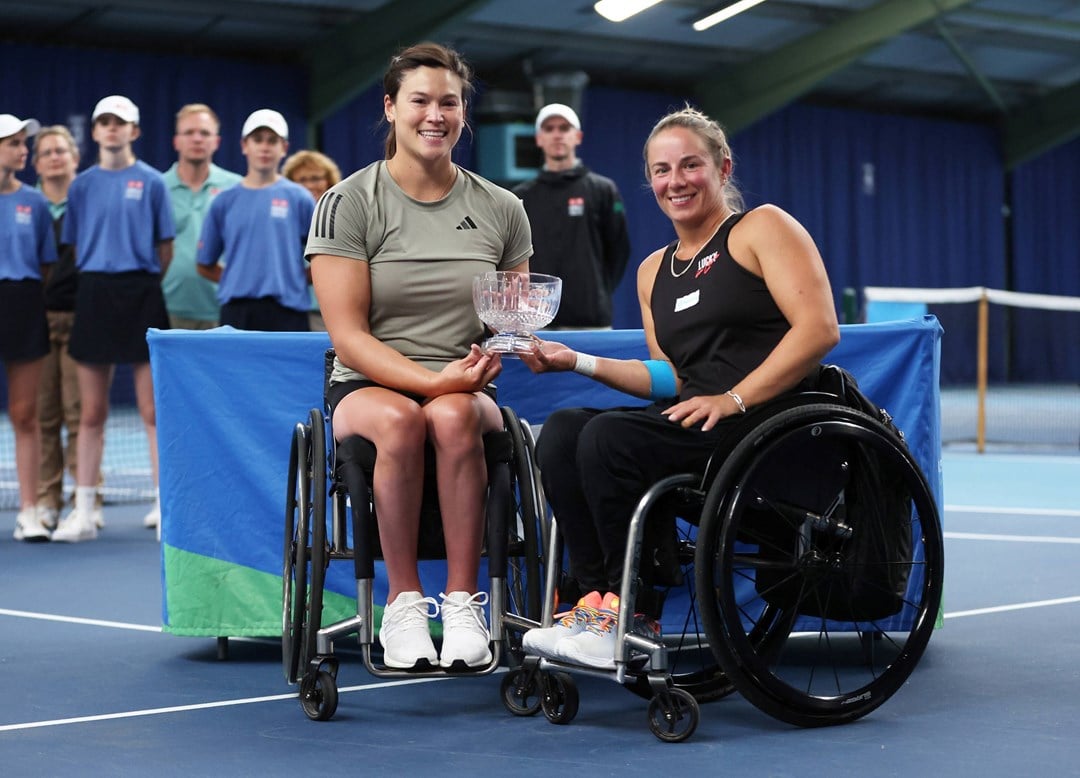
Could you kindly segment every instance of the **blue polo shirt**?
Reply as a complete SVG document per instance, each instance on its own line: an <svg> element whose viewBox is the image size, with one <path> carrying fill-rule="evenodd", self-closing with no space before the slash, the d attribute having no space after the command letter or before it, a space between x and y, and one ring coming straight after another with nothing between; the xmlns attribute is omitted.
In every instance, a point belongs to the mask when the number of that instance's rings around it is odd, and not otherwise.
<svg viewBox="0 0 1080 778"><path fill-rule="evenodd" d="M106 170L96 165L77 175L68 192L68 204L62 232L61 243L75 245L78 271L116 273L138 271L157 273L161 271L156 245L174 238L175 231L168 191L162 174L140 160L121 170Z"/></svg>
<svg viewBox="0 0 1080 778"><path fill-rule="evenodd" d="M38 191L21 183L15 192L0 195L0 280L41 279L41 265L57 262L57 252L48 199Z"/></svg>
<svg viewBox="0 0 1080 778"><path fill-rule="evenodd" d="M213 200L203 226L197 254L197 263L210 266L222 261L225 265L218 291L218 299L223 304L238 298L272 297L283 306L305 312L309 310L309 297L304 250L315 203L309 192L301 186L281 177L269 187L253 189L240 184L222 192Z"/></svg>

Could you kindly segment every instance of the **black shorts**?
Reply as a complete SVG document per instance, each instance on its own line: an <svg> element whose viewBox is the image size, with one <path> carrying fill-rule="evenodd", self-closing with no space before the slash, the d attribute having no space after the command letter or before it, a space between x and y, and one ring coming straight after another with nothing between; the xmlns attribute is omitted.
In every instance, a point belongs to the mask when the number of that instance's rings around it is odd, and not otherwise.
<svg viewBox="0 0 1080 778"><path fill-rule="evenodd" d="M79 272L76 298L75 315L69 347L70 354L76 361L93 364L125 364L147 362L150 356L145 334L149 328L169 329L169 320L160 284L160 275L141 271L118 273Z"/></svg>
<svg viewBox="0 0 1080 778"><path fill-rule="evenodd" d="M231 326L237 329L251 331L272 331L277 332L310 331L308 312L295 310L284 306L272 297L235 298L221 305L220 324L224 326Z"/></svg>
<svg viewBox="0 0 1080 778"><path fill-rule="evenodd" d="M337 406L346 396L359 389L371 387L382 387L376 382L365 379L359 379L336 383L331 383L327 392L326 400L331 418ZM429 398L401 390L390 389L421 404ZM482 391L497 403L497 390L495 384L490 384Z"/></svg>
<svg viewBox="0 0 1080 778"><path fill-rule="evenodd" d="M0 311L3 311L0 327L0 361L7 362L31 361L45 356L49 351L49 336L41 281L34 279L0 280Z"/></svg>

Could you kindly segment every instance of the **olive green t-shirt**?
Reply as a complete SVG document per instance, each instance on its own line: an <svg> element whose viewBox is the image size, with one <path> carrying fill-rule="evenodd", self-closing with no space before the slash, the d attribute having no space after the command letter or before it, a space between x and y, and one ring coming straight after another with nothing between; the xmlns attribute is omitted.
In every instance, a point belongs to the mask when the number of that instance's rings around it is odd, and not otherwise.
<svg viewBox="0 0 1080 778"><path fill-rule="evenodd" d="M371 282L371 302L368 316L372 335L419 364L436 371L467 353L471 344L481 341L485 332L472 304L472 280L476 275L493 270L510 270L530 258L532 251L530 226L521 201L510 192L460 167L450 194L436 202L419 202L406 195L388 173L382 160L358 171L327 191L319 200L308 236L306 255L329 254L368 262ZM336 359L331 379L332 384L366 377Z"/></svg>

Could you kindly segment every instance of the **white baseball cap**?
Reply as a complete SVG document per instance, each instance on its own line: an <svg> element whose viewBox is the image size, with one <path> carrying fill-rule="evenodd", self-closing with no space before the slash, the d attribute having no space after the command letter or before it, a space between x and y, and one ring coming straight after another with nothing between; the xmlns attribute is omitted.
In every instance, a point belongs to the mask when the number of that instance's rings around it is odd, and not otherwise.
<svg viewBox="0 0 1080 778"><path fill-rule="evenodd" d="M125 122L139 124L140 117L138 107L128 98L121 95L112 95L103 98L96 104L91 118L92 122L101 116L107 114L116 116Z"/></svg>
<svg viewBox="0 0 1080 778"><path fill-rule="evenodd" d="M288 140L288 125L281 113L271 109L260 109L253 112L246 120L242 128L241 139L245 138L256 130L264 127L270 129L283 139Z"/></svg>
<svg viewBox="0 0 1080 778"><path fill-rule="evenodd" d="M536 116L535 129L539 131L544 121L552 116L559 116L567 120L575 129L580 130L581 126L578 116L572 108L564 104L556 103L545 105Z"/></svg>
<svg viewBox="0 0 1080 778"><path fill-rule="evenodd" d="M0 138L7 138L25 129L28 137L31 137L37 134L41 128L40 123L35 119L28 119L22 120L11 114L0 114Z"/></svg>

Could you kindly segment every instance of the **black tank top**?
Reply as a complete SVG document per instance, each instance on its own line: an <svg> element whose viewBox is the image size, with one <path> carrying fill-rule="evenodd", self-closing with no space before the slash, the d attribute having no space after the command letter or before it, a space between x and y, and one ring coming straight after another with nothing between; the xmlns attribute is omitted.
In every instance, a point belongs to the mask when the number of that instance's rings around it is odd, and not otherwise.
<svg viewBox="0 0 1080 778"><path fill-rule="evenodd" d="M665 251L655 277L651 298L652 317L659 346L672 361L682 382L681 399L702 395L720 394L730 389L764 360L791 327L775 303L764 281L734 261L728 248L728 235L744 214L733 214L691 262L674 259L677 242L670 244Z"/></svg>

